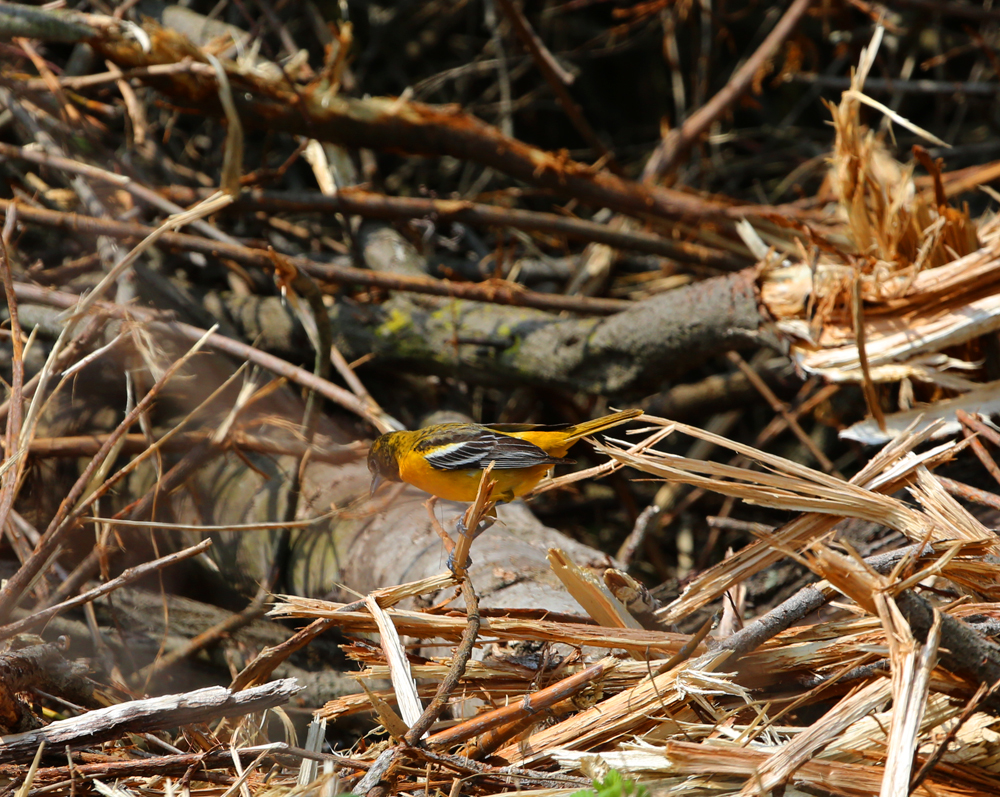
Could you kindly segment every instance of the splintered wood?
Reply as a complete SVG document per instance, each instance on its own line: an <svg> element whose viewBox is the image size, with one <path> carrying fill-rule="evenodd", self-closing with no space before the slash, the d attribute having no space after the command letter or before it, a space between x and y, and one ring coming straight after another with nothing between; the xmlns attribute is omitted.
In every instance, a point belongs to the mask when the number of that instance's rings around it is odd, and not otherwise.
<svg viewBox="0 0 1000 797"><path fill-rule="evenodd" d="M903 165L890 154L883 137L861 123L862 106L873 108L929 141L933 137L864 95L864 84L882 42L882 28L878 28L839 104L828 103L836 136L827 181L834 200L832 215L799 238L768 235L771 250L756 236L764 274L761 288L763 302L792 341L792 355L801 370L838 383L862 383L877 401L888 391L877 386L900 386L897 411L856 424L842 432L843 437L875 445L900 435L913 423L929 425L941 418L938 435L958 432L957 411L986 415L1000 410L1000 383L984 379L982 338L1000 329L1000 224L992 211L974 220L966 207L951 206L939 165L920 146L914 146L914 161ZM917 164L930 173L931 186L919 191L913 172ZM744 240L755 235L744 227Z"/></svg>

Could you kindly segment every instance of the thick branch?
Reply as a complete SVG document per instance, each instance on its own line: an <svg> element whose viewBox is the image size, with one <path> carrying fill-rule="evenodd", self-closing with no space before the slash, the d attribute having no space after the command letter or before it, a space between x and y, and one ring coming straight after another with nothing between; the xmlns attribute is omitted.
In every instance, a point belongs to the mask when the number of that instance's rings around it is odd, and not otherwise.
<svg viewBox="0 0 1000 797"><path fill-rule="evenodd" d="M450 373L489 382L505 381L596 393L616 393L658 384L721 352L758 344L761 320L756 295L755 271L747 270L660 294L634 304L629 310L604 318L566 318L545 312L464 301L412 301L400 295L378 307L359 307L340 302L330 309L337 347L350 359L374 353L376 365ZM242 335L283 356L292 356L302 345L296 326L277 298L228 297L230 318Z"/></svg>
<svg viewBox="0 0 1000 797"><path fill-rule="evenodd" d="M504 135L496 128L451 106L433 106L387 97L351 98L332 92L323 80L297 87L284 78L273 79L250 73L242 74L230 65L226 70L242 123L247 127L302 135L347 146L426 156L450 156L488 166L524 182L588 204L632 215L674 218L683 215L723 215L727 206L675 190L644 186L571 160L563 154L553 154ZM124 69L178 63L190 58L197 66L206 65L203 53L177 32L148 26L152 45L147 53L137 42L111 27L96 32L89 42L104 57ZM219 113L216 82L209 74L192 75L190 70L146 79L174 102L202 112Z"/></svg>

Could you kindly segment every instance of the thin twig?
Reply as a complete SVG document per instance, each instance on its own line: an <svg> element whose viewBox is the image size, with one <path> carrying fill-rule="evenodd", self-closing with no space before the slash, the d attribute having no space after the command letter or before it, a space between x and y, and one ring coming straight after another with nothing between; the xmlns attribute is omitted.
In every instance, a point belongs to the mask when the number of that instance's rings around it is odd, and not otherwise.
<svg viewBox="0 0 1000 797"><path fill-rule="evenodd" d="M757 49L732 76L723 88L707 103L692 114L681 127L672 131L665 136L647 163L643 173L643 180L649 182L657 180L675 169L680 160L690 148L728 108L748 90L761 67L774 56L780 46L792 32L811 4L812 0L793 0L786 12Z"/></svg>
<svg viewBox="0 0 1000 797"><path fill-rule="evenodd" d="M466 604L467 626L460 643L455 652L451 666L447 674L441 683L434 697L417 720L405 735L404 742L411 746L418 744L426 732L440 716L444 710L452 693L464 675L478 637L481 624L481 618L479 612L479 601L470 577L466 574L462 583L462 592Z"/></svg>
<svg viewBox="0 0 1000 797"><path fill-rule="evenodd" d="M545 45L535 32L521 10L510 0L495 0L510 22L515 33L528 50L570 121L585 141L600 155L611 170L620 173L620 167L615 163L613 155L591 126L582 110L568 90L567 85L572 82L572 76L565 72Z"/></svg>
<svg viewBox="0 0 1000 797"><path fill-rule="evenodd" d="M2 236L0 236L0 278L2 278L10 320L11 330L12 355L11 359L12 371L10 400L5 437L5 470L0 491L0 531L6 527L7 519L13 504L24 469L24 452L19 449L22 422L24 373L22 329L19 320L17 299L15 294L8 251Z"/></svg>
<svg viewBox="0 0 1000 797"><path fill-rule="evenodd" d="M87 603L143 578L151 573L207 551L212 546L212 540L206 539L195 545L177 552L125 570L121 575L95 588L55 605L36 612L27 617L0 627L0 640L7 639L43 624L49 619L67 610Z"/></svg>
<svg viewBox="0 0 1000 797"><path fill-rule="evenodd" d="M62 543L64 537L74 526L73 521L82 514L101 493L97 490L85 501L81 502L85 491L95 473L113 449L118 440L138 420L140 415L148 410L164 386L176 373L203 345L204 338L167 369L162 376L128 414L109 437L98 453L90 462L63 500L32 555L0 589L0 622L5 622L16 607L24 592Z"/></svg>

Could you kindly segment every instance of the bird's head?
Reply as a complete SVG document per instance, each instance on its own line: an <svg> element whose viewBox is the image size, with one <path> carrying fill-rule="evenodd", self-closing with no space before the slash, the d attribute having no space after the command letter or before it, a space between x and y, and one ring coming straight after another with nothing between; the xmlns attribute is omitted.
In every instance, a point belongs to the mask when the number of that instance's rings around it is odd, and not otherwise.
<svg viewBox="0 0 1000 797"><path fill-rule="evenodd" d="M385 481L401 481L394 438L397 433L389 433L382 435L374 440L370 449L367 462L369 471L372 475L370 494L374 495L380 485Z"/></svg>

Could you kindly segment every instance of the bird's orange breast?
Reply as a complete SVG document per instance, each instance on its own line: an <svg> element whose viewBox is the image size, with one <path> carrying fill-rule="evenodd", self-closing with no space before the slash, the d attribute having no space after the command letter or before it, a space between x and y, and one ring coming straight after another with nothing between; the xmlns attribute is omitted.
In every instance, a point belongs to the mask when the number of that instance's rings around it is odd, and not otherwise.
<svg viewBox="0 0 1000 797"><path fill-rule="evenodd" d="M483 471L479 469L461 470L442 470L434 468L422 457L404 457L400 465L400 476L402 480L442 499L463 502L473 502L477 494ZM551 466L546 464L528 468L496 469L492 472L492 477L497 483L493 492L494 500L509 501L530 491L544 476Z"/></svg>

